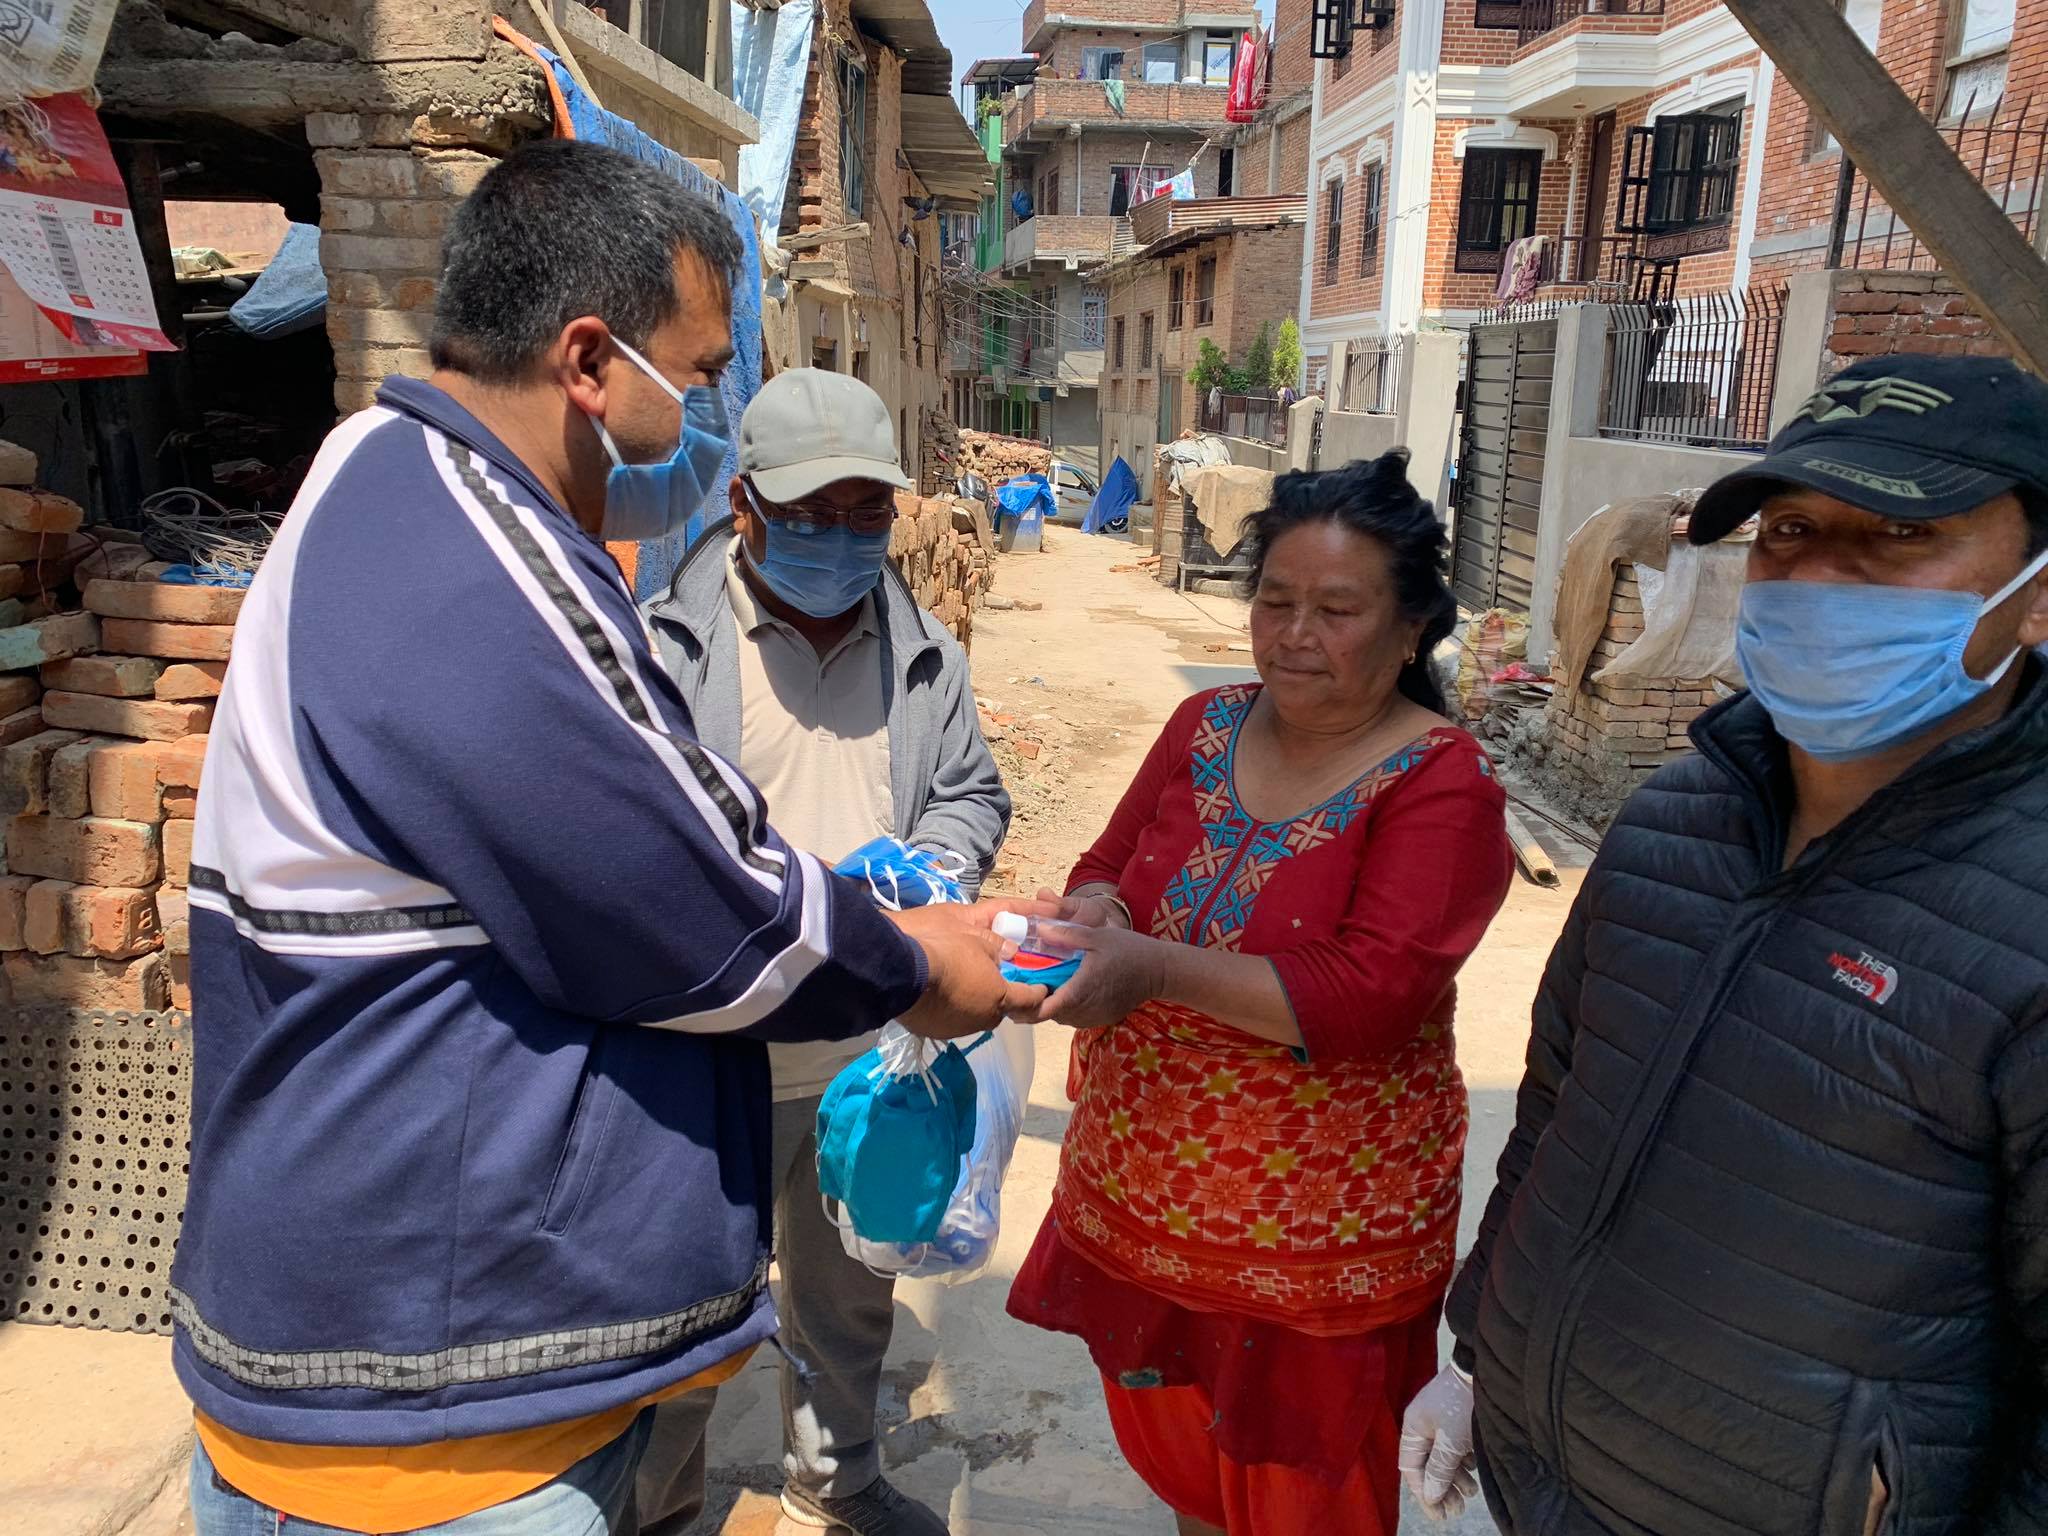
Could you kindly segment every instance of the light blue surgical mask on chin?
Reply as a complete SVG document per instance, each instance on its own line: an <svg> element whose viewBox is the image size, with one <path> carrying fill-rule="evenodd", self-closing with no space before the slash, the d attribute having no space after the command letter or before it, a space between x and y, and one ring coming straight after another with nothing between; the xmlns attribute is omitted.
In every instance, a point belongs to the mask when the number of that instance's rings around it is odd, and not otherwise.
<svg viewBox="0 0 2048 1536"><path fill-rule="evenodd" d="M643 464L626 463L601 418L589 417L613 466L607 478L604 509L598 536L601 542L637 542L663 538L682 529L703 506L718 477L730 445L730 432L721 392L717 387L697 385L678 390L633 348L613 336L614 347L680 405L682 427L677 447L667 459Z"/></svg>
<svg viewBox="0 0 2048 1536"><path fill-rule="evenodd" d="M1982 680L1969 675L1962 657L1979 623L2048 565L2046 550L1989 599L1972 592L1899 586L1793 581L1757 581L1742 590L1736 649L1745 680L1783 738L1820 761L1848 761L1876 754L1911 741L1982 697L2001 680L2021 654L2018 648Z"/></svg>
<svg viewBox="0 0 2048 1536"><path fill-rule="evenodd" d="M740 481L755 515L763 527L765 551L757 558L745 539L740 542L748 564L775 595L809 617L830 619L849 612L877 585L891 542L891 533L858 534L844 524L817 530L803 529L778 519L748 481Z"/></svg>

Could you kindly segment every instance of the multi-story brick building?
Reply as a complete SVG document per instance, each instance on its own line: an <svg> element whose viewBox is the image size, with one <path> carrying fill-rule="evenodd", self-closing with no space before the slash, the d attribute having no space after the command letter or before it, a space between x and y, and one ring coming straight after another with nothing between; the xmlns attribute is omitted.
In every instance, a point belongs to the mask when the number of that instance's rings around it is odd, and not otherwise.
<svg viewBox="0 0 2048 1536"><path fill-rule="evenodd" d="M969 78L999 105L1002 128L1004 195L988 209L990 238L1000 229L999 274L1016 291L1003 354L983 370L978 394L1026 400L1026 428L1072 460L1093 467L1100 438L1099 384L1107 345L1109 287L1089 274L1130 249L1129 213L1157 184L1189 171L1199 198L1233 194L1241 172L1239 135L1224 116L1232 66L1240 43L1260 22L1249 0L1081 0L1049 9L1044 0L1033 0L1022 16L1022 47L1034 60L1028 81L977 65ZM1251 184L1261 193L1279 169L1274 133L1257 144ZM1297 135L1306 153L1306 111Z"/></svg>
<svg viewBox="0 0 2048 1536"><path fill-rule="evenodd" d="M923 470L923 425L946 399L939 275L941 244L938 210L967 211L979 207L987 166L951 94L951 64L926 6L893 0L852 0L848 8L819 7L781 232L796 256L790 271L800 286L799 329L809 352L798 361L853 374L871 384L897 411L899 446L906 472L917 478Z"/></svg>
<svg viewBox="0 0 2048 1536"><path fill-rule="evenodd" d="M1243 364L1262 328L1270 339L1296 307L1295 275L1302 261L1306 200L1298 191L1292 195L1147 202L1130 219L1138 249L1095 275L1109 293L1107 350L1102 373L1099 450L1105 466L1121 455L1149 488L1154 443L1170 440L1202 421L1202 393L1189 378L1207 341L1232 364Z"/></svg>
<svg viewBox="0 0 2048 1536"><path fill-rule="evenodd" d="M1300 293L1311 385L1336 342L1474 321L1495 308L1504 263L1518 238L1541 235L1539 292L1564 297L1669 297L1737 290L1826 264L1843 169L1840 150L1720 0L1456 0L1435 4L1282 0L1281 13L1348 14L1352 27L1320 25L1315 78L1309 186L1312 232ZM2025 0L1841 0L1845 16L1903 86L1961 140L1965 159L2030 230L2039 224L2041 133L2019 128L2020 105L2048 84L2048 2ZM1905 233L1855 191L1849 265L1895 261Z"/></svg>

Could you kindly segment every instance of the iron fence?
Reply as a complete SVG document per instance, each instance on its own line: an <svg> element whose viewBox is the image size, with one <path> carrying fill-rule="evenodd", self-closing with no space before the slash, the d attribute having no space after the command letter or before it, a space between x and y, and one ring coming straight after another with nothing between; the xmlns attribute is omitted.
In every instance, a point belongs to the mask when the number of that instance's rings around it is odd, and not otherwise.
<svg viewBox="0 0 2048 1536"><path fill-rule="evenodd" d="M1600 430L1605 437L1760 452L1769 438L1787 290L1781 286L1652 303L1615 306L1610 312Z"/></svg>
<svg viewBox="0 0 2048 1536"><path fill-rule="evenodd" d="M1340 408L1347 411L1391 415L1399 412L1401 364L1407 338L1376 336L1352 341L1347 348L1344 375L1337 398Z"/></svg>
<svg viewBox="0 0 2048 1536"><path fill-rule="evenodd" d="M1583 16L1594 15L1619 16L1660 16L1665 10L1664 0L1521 0L1519 11L1518 46L1548 34Z"/></svg>
<svg viewBox="0 0 2048 1536"><path fill-rule="evenodd" d="M1198 422L1200 431L1248 439L1282 447L1286 445L1290 403L1276 395L1231 393L1213 389L1200 396Z"/></svg>
<svg viewBox="0 0 2048 1536"><path fill-rule="evenodd" d="M1971 97L1957 121L1941 126L1942 136L1986 191L2038 250L2048 243L2048 229L2044 229L2044 183L2048 183L2048 102L2037 112L2038 96L2029 96L2016 107L2004 97L1991 104L1978 121L1976 98ZM1832 268L1908 271L1936 271L1940 263L1845 155L1837 194L1827 265Z"/></svg>

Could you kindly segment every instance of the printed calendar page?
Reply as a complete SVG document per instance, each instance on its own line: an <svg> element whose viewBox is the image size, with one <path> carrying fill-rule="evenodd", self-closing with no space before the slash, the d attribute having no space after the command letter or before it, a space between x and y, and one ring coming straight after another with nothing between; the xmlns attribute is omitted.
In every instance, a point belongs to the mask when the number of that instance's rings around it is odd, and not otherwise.
<svg viewBox="0 0 2048 1536"><path fill-rule="evenodd" d="M174 347L158 326L150 284L122 180L95 112L82 96L64 94L0 107L0 263L65 337L78 344L169 351Z"/></svg>

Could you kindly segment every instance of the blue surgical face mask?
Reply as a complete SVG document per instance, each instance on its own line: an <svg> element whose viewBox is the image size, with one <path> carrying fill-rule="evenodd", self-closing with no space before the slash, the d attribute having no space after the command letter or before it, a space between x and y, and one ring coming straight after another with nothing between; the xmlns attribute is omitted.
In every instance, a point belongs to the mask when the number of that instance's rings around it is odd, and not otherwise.
<svg viewBox="0 0 2048 1536"><path fill-rule="evenodd" d="M765 531L765 552L757 558L745 539L741 541L746 561L775 595L808 616L827 620L849 612L876 586L891 543L891 533L857 534L843 523L824 529L806 529L779 520L746 480L742 480L746 495Z"/></svg>
<svg viewBox="0 0 2048 1536"><path fill-rule="evenodd" d="M1742 590L1736 649L1746 681L1784 739L1822 761L1845 761L1873 755L1910 741L1983 696L2002 678L2020 654L2017 649L1984 679L1970 677L1962 658L1979 622L2048 565L2047 550L1989 599L1972 592L1899 586L1795 581L1757 581Z"/></svg>
<svg viewBox="0 0 2048 1536"><path fill-rule="evenodd" d="M613 336L616 348L681 407L681 432L677 447L667 459L643 464L626 463L601 418L589 417L613 465L607 480L604 511L598 536L602 542L636 542L662 538L678 531L703 507L730 447L730 433L721 393L715 386L691 386L679 391L633 348Z"/></svg>

